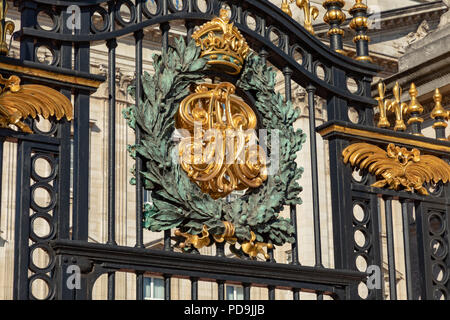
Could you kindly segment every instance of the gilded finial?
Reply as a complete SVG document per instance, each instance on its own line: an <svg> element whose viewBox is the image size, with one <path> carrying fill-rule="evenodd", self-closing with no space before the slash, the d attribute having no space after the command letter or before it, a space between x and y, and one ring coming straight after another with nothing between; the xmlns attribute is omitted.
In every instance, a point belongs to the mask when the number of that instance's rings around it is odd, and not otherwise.
<svg viewBox="0 0 450 320"><path fill-rule="evenodd" d="M304 27L313 35L315 35L314 29L312 23L313 20L317 19L318 15L319 15L319 11L317 7L310 5L310 1L308 0L296 0L296 6L303 10L304 16Z"/></svg>
<svg viewBox="0 0 450 320"><path fill-rule="evenodd" d="M424 110L423 106L421 105L417 98L418 94L418 91L415 84L411 82L409 93L411 100L406 110L406 114L410 115L410 117L407 123L408 125L415 124L420 125L424 120L420 116L420 114L422 114ZM413 134L423 136L420 132L420 127Z"/></svg>
<svg viewBox="0 0 450 320"><path fill-rule="evenodd" d="M304 25L305 29L313 35L315 35L314 29L312 23L313 20L317 19L318 15L319 15L319 11L317 7L310 5L310 0L283 0L282 4L281 5L281 10L287 14L291 17L292 17L292 12L290 8L290 4L296 1L296 6L303 10L304 16Z"/></svg>
<svg viewBox="0 0 450 320"><path fill-rule="evenodd" d="M404 122L404 118L403 118L406 112L406 110L408 106L405 102L401 102L402 89L397 81L393 89L394 101L390 101L392 102L388 105L388 111L394 112L396 119L394 130L397 131L404 131L406 130L406 126Z"/></svg>
<svg viewBox="0 0 450 320"><path fill-rule="evenodd" d="M385 98L386 86L381 80L378 84L378 90L379 96L376 98L374 98L378 101L378 105L380 113L380 117L377 126L380 128L389 128L390 124L387 117L387 111L388 107L391 102L390 100L386 99Z"/></svg>
<svg viewBox="0 0 450 320"><path fill-rule="evenodd" d="M291 3L295 0L282 0L281 6L281 10L291 17L292 17L292 12L290 8L290 3Z"/></svg>
<svg viewBox="0 0 450 320"><path fill-rule="evenodd" d="M355 59L359 61L366 62L372 62L373 60L369 55L369 51L368 44L370 41L370 37L365 33L367 33L369 21L367 15L368 7L360 0L356 0L354 5L349 9L349 13L353 16L353 18L348 26L356 32L355 38L354 36L353 41L356 45L357 44L356 48L357 54Z"/></svg>
<svg viewBox="0 0 450 320"><path fill-rule="evenodd" d="M6 21L6 16L8 9L8 4L6 0L0 0L0 55L6 56L9 52L9 48L7 43L6 40L6 36L8 32L11 36L13 34L15 27L14 23L11 21Z"/></svg>
<svg viewBox="0 0 450 320"><path fill-rule="evenodd" d="M323 6L327 11L324 16L323 20L330 26L330 28L327 34L330 39L330 45L331 49L341 54L345 54L345 51L343 49L343 42L342 38L345 34L344 30L340 27L342 23L346 20L346 15L341 9L345 6L345 1L341 0L326 0L323 2Z"/></svg>
<svg viewBox="0 0 450 320"><path fill-rule="evenodd" d="M440 128L444 128L444 129L448 126L446 122L450 117L450 112L445 110L442 105L442 95L439 90L440 89L436 88L433 98L435 103L435 107L433 109L431 113L431 118L435 119L433 126L434 129ZM444 140L446 139L441 139Z"/></svg>

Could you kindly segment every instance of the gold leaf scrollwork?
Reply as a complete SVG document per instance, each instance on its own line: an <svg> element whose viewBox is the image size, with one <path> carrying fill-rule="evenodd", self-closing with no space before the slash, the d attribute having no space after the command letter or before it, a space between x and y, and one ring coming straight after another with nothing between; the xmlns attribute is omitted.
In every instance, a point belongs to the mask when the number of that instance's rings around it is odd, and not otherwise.
<svg viewBox="0 0 450 320"><path fill-rule="evenodd" d="M210 243L209 233L206 225L203 225L202 232L202 236L196 235L192 235L188 233L183 233L179 230L176 230L175 233L176 236L181 236L185 238L185 242L180 244L180 248L184 248L189 246L193 246L197 249L200 249L211 244Z"/></svg>
<svg viewBox="0 0 450 320"><path fill-rule="evenodd" d="M204 193L208 193L214 199L225 197L233 191L259 187L267 178L266 158L264 152L260 146L251 142L257 123L256 115L250 107L238 98L232 95L235 91L234 85L227 82L217 84L201 84L196 87L195 92L187 97L181 102L176 119L176 126L182 136L178 148L181 167L195 183L197 183Z"/></svg>
<svg viewBox="0 0 450 320"><path fill-rule="evenodd" d="M234 244L238 241L236 237L234 237L235 232L235 228L233 224L231 222L227 221L223 221L223 223L225 227L225 231L223 234L219 235L213 235L215 241L219 243L228 242L226 243Z"/></svg>
<svg viewBox="0 0 450 320"><path fill-rule="evenodd" d="M210 234L206 225L203 226L201 235L192 235L188 233L184 233L179 230L175 230L175 236L182 237L186 240L179 244L180 248L185 248L193 245L197 250L210 245L214 242L211 241ZM264 256L266 260L269 259L269 255L263 250L266 247L271 250L274 246L270 243L255 242L256 238L255 232L251 231L250 234L250 240L242 243L241 248L242 252L248 255L254 260L260 253ZM236 244L237 240L235 236L235 229L232 223L228 221L222 221L225 228L225 233L218 235L212 235L215 242L222 243L226 242L232 245Z"/></svg>
<svg viewBox="0 0 450 320"><path fill-rule="evenodd" d="M14 125L24 132L32 133L32 130L22 120L28 117L37 118L39 115L47 119L51 116L55 116L58 121L65 116L69 121L73 118L71 101L67 97L55 90L46 86L30 84L24 85L20 85L21 79L14 75L5 80L0 74L0 84L4 86L0 93L0 127L7 128L11 125Z"/></svg>
<svg viewBox="0 0 450 320"><path fill-rule="evenodd" d="M247 254L252 258L256 258L258 254L263 254L266 260L270 258L270 256L264 251L264 247L268 247L266 248L271 249L274 247L271 243L267 243L255 242L256 238L256 236L251 230L251 240L243 243L241 246L242 251Z"/></svg>
<svg viewBox="0 0 450 320"><path fill-rule="evenodd" d="M366 169L378 179L372 186L379 188L387 187L393 190L399 190L403 188L407 191L412 193L415 191L423 195L428 195L428 192L424 186L424 183L437 183L441 180L444 184L450 182L450 165L440 158L430 155L421 155L419 150L414 148L410 151L403 147L399 147L389 143L386 152L377 146L365 143L356 143L345 148L342 154L344 163L349 163L355 167L359 167L361 170Z"/></svg>

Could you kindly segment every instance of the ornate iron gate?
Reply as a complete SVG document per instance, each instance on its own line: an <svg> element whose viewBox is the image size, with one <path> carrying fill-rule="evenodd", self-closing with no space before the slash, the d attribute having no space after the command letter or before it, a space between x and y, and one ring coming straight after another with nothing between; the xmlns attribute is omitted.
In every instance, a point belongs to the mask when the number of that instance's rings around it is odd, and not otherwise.
<svg viewBox="0 0 450 320"><path fill-rule="evenodd" d="M445 179L434 186L433 192L417 193L419 186L403 185L413 190L402 190L398 182L392 190L376 183L377 177L370 174L372 169L361 166L362 178L355 180L351 166L361 165L363 157L380 151L366 151L362 145L351 150L346 148L362 142L395 153L395 147L415 148L421 153L449 160L450 142L418 136L421 126L413 121L414 129L411 134L376 126L373 109L378 102L371 98L371 81L379 69L366 61L368 55L364 24L356 24L359 62L339 54L342 44L339 15L328 19L331 26L331 49L325 46L304 28L268 1L254 0L227 1L164 0L144 1L115 0L71 1L23 0L16 3L21 14L21 28L17 35L20 40L20 59L0 57L0 68L3 76L17 75L26 83L37 83L53 87L73 101L73 121L52 118L52 127L47 131L41 131L29 117L25 122L33 129L33 135L7 129L0 129L2 140L17 142L17 189L14 286L14 299L34 299L32 283L40 278L49 287L47 299L91 299L94 282L103 274L108 275L108 299L115 298L115 272L124 271L136 274L136 299L143 299L144 274L149 271L164 276L166 300L171 298L171 278L190 278L192 299L198 299L198 281L203 280L218 282L218 299L223 299L226 282L241 283L244 288L244 299L250 299L251 286L267 287L269 298L274 300L276 287L291 290L295 299L299 299L301 291L315 293L318 299L328 296L334 299L358 299L358 284L367 281L367 274L358 270L355 260L362 256L368 265L382 266L379 213L380 197L384 199L387 227L390 297L396 299L394 243L392 223L392 201L398 199L402 207L408 299L448 298L448 274L449 270L448 241L450 189ZM162 52L168 51L171 22L183 20L189 40L195 27L214 18L225 5L231 12L230 19L243 34L253 51L284 74L286 100L292 100L291 81L307 89L309 111L312 181L314 217L315 267L301 266L298 257L299 242L292 244L292 264L275 263L270 250L268 262L225 258L223 247L217 246L216 257L173 252L170 229L164 232L164 250L145 249L143 241L143 179L136 179L136 242L134 247L118 246L115 240L115 149L116 95L115 84L117 39L133 33L135 41L136 73L136 97L142 97L143 51L144 28L159 26ZM107 79L109 94L108 169L108 241L104 244L88 243L89 183L89 127L90 95ZM332 198L335 269L324 268L322 263L316 131L328 140ZM90 45L105 43L108 51L108 71L107 78L90 73ZM328 121L316 129L315 95L326 100ZM67 268L77 265L82 273L80 288L69 288ZM46 220L52 229L46 237L39 237L33 230L33 221L38 218ZM40 206L32 199L35 188L44 188L52 199L47 206ZM48 265L41 269L33 263L33 252L39 248L49 255ZM43 159L51 165L51 174L44 178L35 171L36 159ZM49 65L38 62L37 51L42 45L50 49L53 58ZM48 31L41 28L36 18L41 11L52 18L53 25ZM339 12L342 1L327 0L327 10ZM382 288L369 289L368 299L382 299ZM351 106L357 110L359 120L355 123L350 121L347 110ZM76 12L80 28L69 29L67 22ZM353 93L346 87L349 77L357 82L357 90ZM139 155L136 159L136 173L145 170L143 160ZM365 11L355 7L355 21L364 20ZM361 158L344 163L343 153L355 154ZM358 231L364 234L365 242L360 246L353 235ZM356 205L364 210L362 219L356 219L353 214ZM292 221L297 221L296 205L291 205L290 216ZM72 125L73 129L73 173L70 166ZM71 178L73 182L72 214L70 212L70 192ZM143 133L136 127L136 142L140 141ZM436 268L443 272L443 276L436 278ZM102 19L103 25L99 27L94 19ZM124 18L122 9L126 7L129 15ZM237 80L229 76L230 83ZM390 180L384 184L394 186Z"/></svg>

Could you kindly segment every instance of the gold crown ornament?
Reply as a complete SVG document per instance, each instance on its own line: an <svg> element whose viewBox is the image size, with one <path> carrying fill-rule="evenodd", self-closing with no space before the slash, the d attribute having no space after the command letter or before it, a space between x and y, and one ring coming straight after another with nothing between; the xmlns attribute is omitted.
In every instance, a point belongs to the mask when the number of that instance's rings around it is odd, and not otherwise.
<svg viewBox="0 0 450 320"><path fill-rule="evenodd" d="M192 36L196 43L202 50L201 57L207 59L207 63L220 71L233 75L239 74L243 66L245 60L249 53L249 47L245 39L234 25L229 22L228 13L227 9L220 9L220 16L202 25Z"/></svg>

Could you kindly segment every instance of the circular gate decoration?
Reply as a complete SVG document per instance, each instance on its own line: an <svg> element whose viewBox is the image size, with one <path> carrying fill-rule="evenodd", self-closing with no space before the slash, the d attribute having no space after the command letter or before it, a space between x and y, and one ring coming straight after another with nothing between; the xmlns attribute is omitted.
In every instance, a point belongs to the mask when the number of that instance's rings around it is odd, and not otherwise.
<svg viewBox="0 0 450 320"><path fill-rule="evenodd" d="M154 76L145 72L142 76L144 96L138 108L134 105L123 112L129 126L134 129L139 126L142 138L140 143L129 147L130 154L135 158L138 154L143 160L146 168L141 172L146 188L152 190L152 204L146 204L144 210L144 227L155 232L176 228L175 237L178 246L187 251L196 250L217 243L229 243L231 251L238 256L245 254L255 259L259 253L269 258L263 248L295 242L293 225L290 220L278 216L284 205L301 204L301 200L298 196L302 189L296 181L301 177L303 169L296 166L296 155L305 140L305 134L300 130L294 130L293 124L298 117L298 109L294 109L290 101L286 102L280 94L275 92L276 75L257 54L251 52L244 38L235 26L229 22L227 10L221 10L220 15L198 29L187 44L182 37L175 40L175 46L153 58L155 71ZM240 77L235 85L228 82L208 83L204 81L207 69ZM253 109L235 94L243 91L252 94L255 99ZM259 127L268 131L265 138L256 139L254 132ZM244 195L232 201L227 196L240 189ZM129 87L129 93L135 98L135 87ZM259 115L259 124L254 108Z"/></svg>

